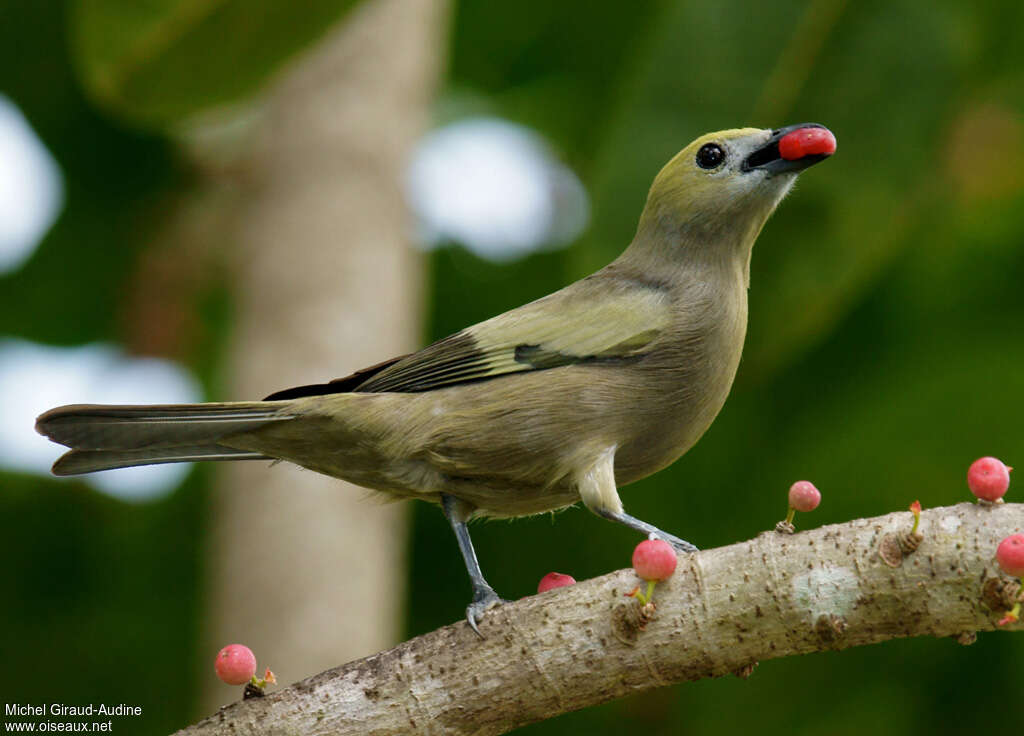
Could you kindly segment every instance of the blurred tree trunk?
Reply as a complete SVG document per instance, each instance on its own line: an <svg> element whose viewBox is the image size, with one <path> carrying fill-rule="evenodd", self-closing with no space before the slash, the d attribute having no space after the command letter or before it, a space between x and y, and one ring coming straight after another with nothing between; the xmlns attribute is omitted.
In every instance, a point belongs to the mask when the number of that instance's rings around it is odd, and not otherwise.
<svg viewBox="0 0 1024 736"><path fill-rule="evenodd" d="M265 96L254 147L243 156L235 268L236 317L229 378L234 398L258 398L280 388L331 379L413 348L420 338L421 260L407 242L411 229L400 186L409 149L424 128L442 62L445 0L368 0L279 76ZM286 683L391 645L401 636L406 554L406 507L367 502L365 490L290 465L255 462L223 466L211 518L205 642L212 676L203 679L205 710L239 697L212 677L213 652L227 643L243 642Z"/></svg>

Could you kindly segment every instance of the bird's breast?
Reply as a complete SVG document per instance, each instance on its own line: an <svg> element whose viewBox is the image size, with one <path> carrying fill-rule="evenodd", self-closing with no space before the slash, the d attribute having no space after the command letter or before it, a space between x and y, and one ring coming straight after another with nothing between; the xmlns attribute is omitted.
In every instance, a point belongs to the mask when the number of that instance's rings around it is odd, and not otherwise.
<svg viewBox="0 0 1024 736"><path fill-rule="evenodd" d="M629 434L629 439L621 444L615 458L616 480L621 485L638 480L671 464L691 448L709 428L726 401L739 365L746 328L746 295L744 290L729 298L708 300L699 313L690 312L677 328L674 337L635 369L640 374L634 382L645 390L638 392L634 408L638 423Z"/></svg>

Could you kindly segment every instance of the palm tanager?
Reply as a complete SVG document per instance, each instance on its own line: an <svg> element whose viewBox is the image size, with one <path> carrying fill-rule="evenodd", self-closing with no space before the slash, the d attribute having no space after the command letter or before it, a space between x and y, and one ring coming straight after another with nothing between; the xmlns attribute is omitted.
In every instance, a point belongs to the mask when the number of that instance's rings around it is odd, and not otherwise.
<svg viewBox="0 0 1024 736"><path fill-rule="evenodd" d="M481 574L466 524L475 517L516 517L561 509L580 501L598 515L668 541L681 551L695 551L695 546L625 513L617 489L664 468L684 454L708 428L727 398L740 358L747 324L747 294L752 246L766 220L793 185L798 173L835 152L835 138L823 125L801 124L775 130L733 129L703 135L678 153L655 177L633 241L619 257L599 271L552 294L461 331L412 354L394 358L336 380L279 391L261 401L149 406L69 405L40 415L36 431L71 449L54 463L54 474L68 475L147 464L204 460L283 460L396 497L416 498L440 504L455 534L474 589L466 617L475 631L483 612L502 601Z"/></svg>

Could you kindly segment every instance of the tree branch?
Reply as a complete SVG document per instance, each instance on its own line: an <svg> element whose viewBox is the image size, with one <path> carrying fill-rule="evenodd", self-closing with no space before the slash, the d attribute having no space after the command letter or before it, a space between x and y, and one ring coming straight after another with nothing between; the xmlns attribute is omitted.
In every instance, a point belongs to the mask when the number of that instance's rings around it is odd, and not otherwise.
<svg viewBox="0 0 1024 736"><path fill-rule="evenodd" d="M1001 613L981 603L986 581L1002 576L993 560L999 540L1024 528L1024 504L981 505L966 503L925 511L921 520L922 544L902 559L894 537L910 531L912 514L902 512L786 535L768 531L749 541L682 557L674 578L657 586L655 614L644 624L638 602L623 595L640 583L631 570L621 570L566 588L503 605L485 615L479 639L464 622L447 626L375 655L324 672L261 699L237 702L179 734L233 734L500 734L532 722L668 684L734 673L746 675L758 660L863 645L907 636L956 636L995 628Z"/></svg>

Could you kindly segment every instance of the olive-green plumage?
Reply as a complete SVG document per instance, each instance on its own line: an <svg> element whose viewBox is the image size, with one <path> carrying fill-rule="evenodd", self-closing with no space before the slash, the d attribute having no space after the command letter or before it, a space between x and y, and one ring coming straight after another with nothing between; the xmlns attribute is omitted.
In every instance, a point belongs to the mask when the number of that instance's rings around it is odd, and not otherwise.
<svg viewBox="0 0 1024 736"><path fill-rule="evenodd" d="M64 475L139 464L205 459L281 459L391 495L441 501L458 534L472 516L512 517L558 509L582 500L591 510L644 531L659 531L623 513L617 488L670 465L699 439L722 407L736 373L746 329L749 264L754 240L801 170L826 156L812 154L790 162L779 157L778 140L787 133L813 125L778 130L738 129L703 135L676 155L655 178L634 239L621 256L600 271L543 298L466 329L420 351L332 382L282 391L263 401L196 405L123 407L71 406L51 410L38 419L37 430L72 449L54 464L54 473ZM483 581L475 579L470 624L497 599ZM473 578L475 562L467 536L459 538ZM684 549L693 547L669 535L663 535Z"/></svg>

